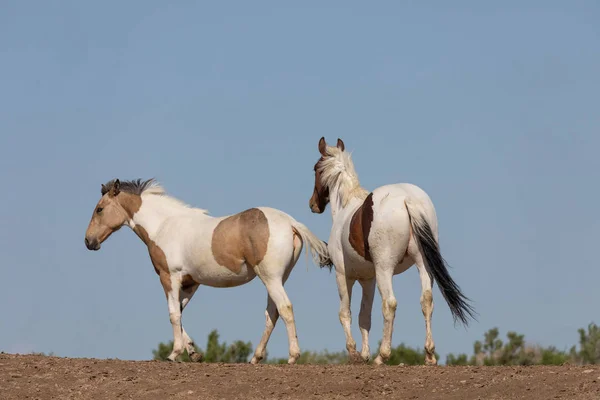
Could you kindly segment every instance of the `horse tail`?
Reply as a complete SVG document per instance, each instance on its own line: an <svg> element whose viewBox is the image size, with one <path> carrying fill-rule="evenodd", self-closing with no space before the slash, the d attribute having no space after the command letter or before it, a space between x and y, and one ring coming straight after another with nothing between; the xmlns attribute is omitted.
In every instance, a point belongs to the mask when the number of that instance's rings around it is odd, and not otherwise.
<svg viewBox="0 0 600 400"><path fill-rule="evenodd" d="M333 264L330 258L326 241L322 241L307 228L304 224L292 219L291 223L292 227L302 240L302 242L309 245L313 258L314 263L322 267L327 267L331 270Z"/></svg>
<svg viewBox="0 0 600 400"><path fill-rule="evenodd" d="M425 267L432 281L436 281L439 288L451 311L455 322L459 320L467 327L469 318L476 320L476 313L468 298L462 293L459 287L452 278L448 271L447 264L441 254L437 240L434 236L430 225L420 203L409 198L406 198L405 202L414 236L419 244L420 250L425 262Z"/></svg>

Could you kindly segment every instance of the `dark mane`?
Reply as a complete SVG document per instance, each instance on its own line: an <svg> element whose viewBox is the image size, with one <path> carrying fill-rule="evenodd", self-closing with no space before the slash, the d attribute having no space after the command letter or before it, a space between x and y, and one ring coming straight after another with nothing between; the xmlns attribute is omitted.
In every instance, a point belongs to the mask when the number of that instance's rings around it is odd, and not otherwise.
<svg viewBox="0 0 600 400"><path fill-rule="evenodd" d="M144 180L139 179L135 180L125 181L120 180L120 186L119 184L120 191L128 193L137 195L141 195L144 191L156 184L155 178L150 178L152 179ZM115 186L116 179L113 179L102 185L101 192L103 196L111 190Z"/></svg>

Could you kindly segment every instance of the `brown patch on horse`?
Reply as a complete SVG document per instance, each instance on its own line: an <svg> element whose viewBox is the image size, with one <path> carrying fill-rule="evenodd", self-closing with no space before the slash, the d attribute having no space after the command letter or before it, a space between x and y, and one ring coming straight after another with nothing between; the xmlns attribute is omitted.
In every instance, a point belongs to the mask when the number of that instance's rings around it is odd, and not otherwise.
<svg viewBox="0 0 600 400"><path fill-rule="evenodd" d="M133 229L140 239L147 245L151 260L156 273L159 275L160 281L166 294L172 290L171 283L170 274L166 257L163 251L154 241L150 239L146 230L140 225L136 225Z"/></svg>
<svg viewBox="0 0 600 400"><path fill-rule="evenodd" d="M373 218L373 204L372 193L370 193L359 208L356 211L353 215L350 223L349 242L356 252L367 261L372 261L369 249L368 237L369 235Z"/></svg>
<svg viewBox="0 0 600 400"><path fill-rule="evenodd" d="M138 212L142 204L142 200L141 196L127 193L122 191L119 198L119 203L127 213L130 219Z"/></svg>
<svg viewBox="0 0 600 400"><path fill-rule="evenodd" d="M329 201L329 188L323 185L321 175L321 169L320 165L323 161L325 157L321 157L317 162L314 167L315 175L315 182L314 187L313 194L309 200L309 205L312 211L318 213L323 213Z"/></svg>
<svg viewBox="0 0 600 400"><path fill-rule="evenodd" d="M211 247L213 255L218 264L229 269L236 274L241 272L242 263L245 263L253 267L260 263L266 254L269 237L269 231L268 220L262 211L256 208L252 208L224 219L216 227L213 233Z"/></svg>
<svg viewBox="0 0 600 400"><path fill-rule="evenodd" d="M147 246L152 263L156 272L159 276L160 281L166 295L172 290L171 279L166 256L161 248L152 240L150 238L144 227L136 224L133 230L138 236ZM139 210L142 204L142 200L141 196L121 191L119 195L119 202L130 218L132 218Z"/></svg>

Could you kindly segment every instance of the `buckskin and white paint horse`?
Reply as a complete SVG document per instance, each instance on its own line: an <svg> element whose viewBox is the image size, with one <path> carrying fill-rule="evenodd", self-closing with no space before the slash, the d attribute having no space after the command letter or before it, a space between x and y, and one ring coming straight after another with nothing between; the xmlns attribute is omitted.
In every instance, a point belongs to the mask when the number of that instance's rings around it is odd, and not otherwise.
<svg viewBox="0 0 600 400"><path fill-rule="evenodd" d="M283 318L287 329L289 344L289 364L295 363L300 354L292 306L283 286L298 259L304 243L310 245L315 262L321 266L330 265L326 244L320 240L302 224L283 212L272 208L252 208L231 216L221 217L210 217L205 210L194 208L166 194L162 187L153 180L120 181L116 179L102 185L101 198L94 209L85 237L85 244L89 250L99 250L102 243L113 233L125 225L129 226L147 246L153 264L167 298L170 320L173 328L174 346L168 360L175 361L182 353L185 346L192 361L201 361L202 355L195 352L192 340L181 326L181 314L200 285L216 287L234 287L250 282L257 274L267 288L266 326L260 342L251 361L254 365L264 358L266 346L279 315Z"/></svg>
<svg viewBox="0 0 600 400"><path fill-rule="evenodd" d="M315 186L309 205L313 213L322 213L330 202L333 222L328 245L329 253L335 267L337 284L341 303L339 317L346 336L346 347L352 359L368 361L370 354L368 337L371 326L371 317L374 292L377 284L382 300L384 330L379 352L374 362L380 365L389 359L393 327L397 302L393 292L392 279L394 275L402 273L415 264L419 272L422 289L420 301L425 321L426 333L425 348L426 364L433 365L437 364L431 329L431 318L433 310L432 281L436 281L454 317L467 325L469 317L474 318L474 310L449 274L439 249L437 220L434 207L428 195L416 185L401 183L382 186L370 192L361 187L350 155L345 149L343 141L338 139L337 146L327 146L325 139L321 137L318 146L321 156L315 166ZM362 288L362 298L359 316L359 325L362 336L362 349L359 357L351 331L351 297L353 285L358 280Z"/></svg>

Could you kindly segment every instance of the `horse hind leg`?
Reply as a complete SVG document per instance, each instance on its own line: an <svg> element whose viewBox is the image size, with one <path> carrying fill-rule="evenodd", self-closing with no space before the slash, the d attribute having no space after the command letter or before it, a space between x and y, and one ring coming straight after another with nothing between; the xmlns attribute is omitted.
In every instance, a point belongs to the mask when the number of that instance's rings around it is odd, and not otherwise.
<svg viewBox="0 0 600 400"><path fill-rule="evenodd" d="M431 322L434 306L432 292L432 281L425 267L423 258L419 253L414 256L416 265L419 273L422 288L420 300L423 315L425 320L426 336L424 350L425 348L425 365L437 365L437 360L435 354L435 344L432 335Z"/></svg>
<svg viewBox="0 0 600 400"><path fill-rule="evenodd" d="M351 328L352 319L351 312L351 303L352 291L355 280L348 277L341 273L336 272L336 278L340 300L339 319L344 331L346 339L346 348L348 352L350 362L359 362L361 359L359 354L356 349L356 343L352 335Z"/></svg>
<svg viewBox="0 0 600 400"><path fill-rule="evenodd" d="M285 324L288 336L289 348L289 355L288 364L295 364L300 355L300 350L298 342L296 327L292 304L288 297L281 281L274 279L268 279L265 283L269 296L275 305L278 312Z"/></svg>
<svg viewBox="0 0 600 400"><path fill-rule="evenodd" d="M397 301L394 295L392 281L394 269L394 265L379 267L376 262L376 281L382 300L382 310L384 322L384 326L383 335L379 351L379 353L373 362L378 365L383 364L388 360L391 354L391 344L395 314L397 306Z"/></svg>
<svg viewBox="0 0 600 400"><path fill-rule="evenodd" d="M276 323L279 317L279 313L276 306L274 302L269 295L267 301L267 306L265 311L265 315L266 319L264 331L260 341L255 350L254 356L252 358L250 362L252 364L256 364L260 362L264 358L266 351L266 347Z"/></svg>
<svg viewBox="0 0 600 400"><path fill-rule="evenodd" d="M368 361L370 357L369 334L371 327L372 306L373 304L375 289L375 278L367 280L360 280L359 282L362 288L362 297L359 315L359 326L362 336L362 343L361 356L364 361Z"/></svg>
<svg viewBox="0 0 600 400"><path fill-rule="evenodd" d="M257 271L260 278L264 283L268 293L267 305L265 313L266 320L264 332L251 360L251 364L256 364L263 359L266 351L266 347L280 314L284 321L288 335L289 345L289 355L288 364L294 364L300 356L300 351L297 337L292 305L283 287L290 275L293 268L299 259L302 249L302 243L301 238L295 234L293 236L293 248L292 257L280 280L277 277L261 273L265 270L265 266L261 266Z"/></svg>

